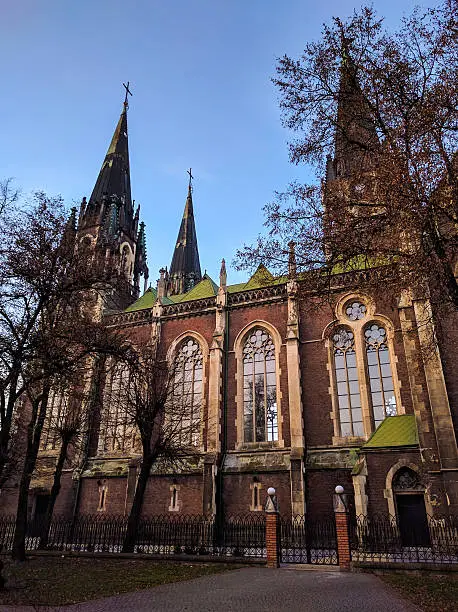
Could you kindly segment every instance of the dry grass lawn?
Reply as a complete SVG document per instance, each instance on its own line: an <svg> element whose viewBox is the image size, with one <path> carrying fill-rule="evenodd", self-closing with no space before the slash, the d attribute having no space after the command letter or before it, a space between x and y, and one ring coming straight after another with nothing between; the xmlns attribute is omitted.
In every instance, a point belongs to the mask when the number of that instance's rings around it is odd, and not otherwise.
<svg viewBox="0 0 458 612"><path fill-rule="evenodd" d="M6 591L0 593L0 605L61 605L81 602L126 592L131 592L173 582L189 580L197 577L234 569L241 566L218 563L186 563L160 562L138 559L111 559L67 557L32 557L23 564L14 563L4 556L5 565L4 574L7 580Z"/></svg>
<svg viewBox="0 0 458 612"><path fill-rule="evenodd" d="M384 573L378 575L382 580L393 588L403 597L411 601L424 612L456 612L458 609L458 573L443 574L425 573L418 574Z"/></svg>

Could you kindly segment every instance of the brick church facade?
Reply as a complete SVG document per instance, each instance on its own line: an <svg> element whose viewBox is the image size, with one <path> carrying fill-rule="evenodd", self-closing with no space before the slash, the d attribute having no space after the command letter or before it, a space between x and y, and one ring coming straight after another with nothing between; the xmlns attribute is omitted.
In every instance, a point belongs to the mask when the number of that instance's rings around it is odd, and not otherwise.
<svg viewBox="0 0 458 612"><path fill-rule="evenodd" d="M276 488L281 514L318 518L332 513L332 492L339 483L352 498L356 514L426 512L432 515L458 514L458 457L456 437L458 422L458 385L453 347L458 339L457 323L450 322L449 333L427 361L421 357L431 331L418 325L429 305L407 293L398 296L386 288L370 295L358 289L357 275L340 275L331 305L307 292L295 273L294 246L291 250L288 277L274 278L263 266L245 283L229 285L223 260L218 283L201 272L194 219L191 177L183 216L170 269L161 269L157 287L147 288L145 227L131 201L126 102L91 198L82 202L77 225L77 240L99 257L111 258L122 272L117 290L101 307L106 324L122 330L135 343L154 341L161 359L181 359L190 376L192 419L199 419L198 433L189 440L194 452L178 467L167 468L160 461L152 468L143 505L144 515L219 514L230 515L262 511L269 485ZM92 384L100 385L100 411L81 452L65 469L54 514L127 514L132 502L141 458L133 434L114 398L123 381L94 368ZM44 429L39 465L30 490L30 513L37 516L49 493L58 449ZM328 180L333 180L332 171L349 162L336 144L335 158L328 162ZM140 276L145 277L145 290L140 297Z"/></svg>

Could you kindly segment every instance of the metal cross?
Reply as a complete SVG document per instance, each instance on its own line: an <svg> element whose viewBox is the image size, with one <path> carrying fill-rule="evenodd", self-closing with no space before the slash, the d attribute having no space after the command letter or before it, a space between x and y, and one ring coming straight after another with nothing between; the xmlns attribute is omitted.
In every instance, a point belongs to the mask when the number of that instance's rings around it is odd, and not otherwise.
<svg viewBox="0 0 458 612"><path fill-rule="evenodd" d="M128 80L127 85L124 82L123 85L126 91L124 103L125 106L128 106L128 95L131 95L132 97L132 92L130 91L129 86L130 82Z"/></svg>
<svg viewBox="0 0 458 612"><path fill-rule="evenodd" d="M187 172L189 175L189 184L191 187L191 182L194 177L192 174L192 168L190 168Z"/></svg>

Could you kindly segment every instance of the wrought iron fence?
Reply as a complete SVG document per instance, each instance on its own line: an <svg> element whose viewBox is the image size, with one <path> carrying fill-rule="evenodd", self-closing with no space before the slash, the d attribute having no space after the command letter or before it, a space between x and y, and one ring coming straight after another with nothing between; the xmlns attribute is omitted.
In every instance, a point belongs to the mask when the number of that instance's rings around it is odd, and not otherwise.
<svg viewBox="0 0 458 612"><path fill-rule="evenodd" d="M176 517L164 516L144 517L139 522L135 547L135 553L178 555L192 554L231 557L244 557L261 558L266 557L265 538L265 515L242 515L230 517L217 521L212 517L208 518L200 515L185 515ZM53 518L46 538L44 522L32 521L28 526L26 541L26 550L32 551L44 548L48 550L83 552L100 552L117 553L121 552L127 527L127 516L82 515L73 520L60 517ZM15 517L0 517L0 550L10 550L13 542Z"/></svg>
<svg viewBox="0 0 458 612"><path fill-rule="evenodd" d="M387 563L458 563L458 517L454 516L442 517L429 517L422 523L416 523L400 524L393 515L359 516L350 528L350 536L353 561Z"/></svg>
<svg viewBox="0 0 458 612"><path fill-rule="evenodd" d="M304 516L296 516L292 518L281 518L280 522L281 542L280 549L282 561L286 563L304 563L324 565L338 565L337 541L336 528L334 517L318 521L309 520Z"/></svg>

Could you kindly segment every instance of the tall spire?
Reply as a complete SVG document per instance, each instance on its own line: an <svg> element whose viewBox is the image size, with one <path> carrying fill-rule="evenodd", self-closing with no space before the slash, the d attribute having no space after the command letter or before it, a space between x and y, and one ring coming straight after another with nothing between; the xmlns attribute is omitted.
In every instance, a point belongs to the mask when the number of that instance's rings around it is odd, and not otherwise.
<svg viewBox="0 0 458 612"><path fill-rule="evenodd" d="M183 215L172 260L169 274L171 291L170 289L170 294L177 294L186 292L201 280L201 272L196 233L193 209L192 190L192 177L191 168L188 172L189 176L188 193Z"/></svg>
<svg viewBox="0 0 458 612"><path fill-rule="evenodd" d="M368 170L371 164L371 158L379 144L379 142L368 103L362 92L358 79L356 66L351 55L351 47L352 39L347 38L342 31L342 53L341 73L338 100L337 120L335 140L335 152L333 168L328 165L327 174L328 178L348 178L353 175Z"/></svg>
<svg viewBox="0 0 458 612"><path fill-rule="evenodd" d="M140 275L147 281L148 271L146 260L146 242L144 225L139 228L139 206L134 214L134 202L131 197L130 171L127 122L128 96L132 95L128 84L124 84L125 92L122 110L91 196L87 202L85 197L81 204L78 225L78 239L84 239L87 235L91 236L92 249L100 264L115 282L115 287L104 307L111 310L123 309L136 299L140 291Z"/></svg>
<svg viewBox="0 0 458 612"><path fill-rule="evenodd" d="M89 206L93 206L97 203L101 203L104 197L108 197L115 196L124 201L126 208L130 209L132 208L128 143L127 112L128 104L124 100L123 110L119 119L91 196L89 202Z"/></svg>

